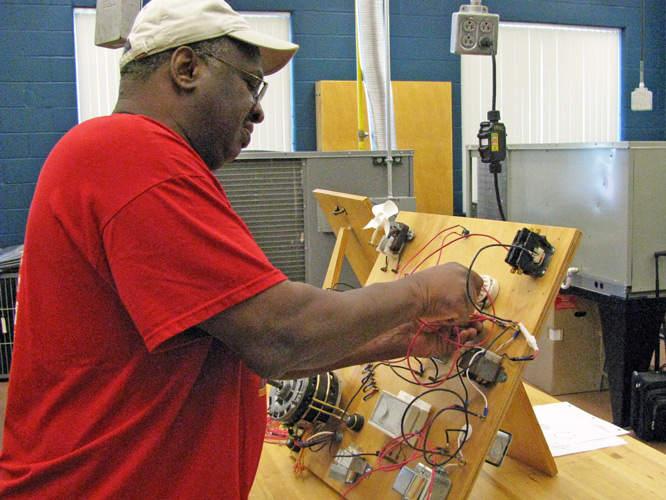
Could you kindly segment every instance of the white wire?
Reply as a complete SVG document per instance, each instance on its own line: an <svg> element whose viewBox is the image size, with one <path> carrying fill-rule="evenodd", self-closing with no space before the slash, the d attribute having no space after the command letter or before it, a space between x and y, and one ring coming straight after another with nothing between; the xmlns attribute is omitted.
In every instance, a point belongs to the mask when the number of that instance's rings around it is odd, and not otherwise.
<svg viewBox="0 0 666 500"><path fill-rule="evenodd" d="M485 410L489 409L488 408L488 401L486 396L481 390L475 382L469 378L469 367L473 365L474 359L479 355L486 352L483 350L478 350L472 357L465 372L466 375L473 388L483 397L485 404Z"/></svg>
<svg viewBox="0 0 666 500"><path fill-rule="evenodd" d="M498 353L502 350L502 349L515 340L516 336L513 336L510 338L502 344L493 352Z"/></svg>

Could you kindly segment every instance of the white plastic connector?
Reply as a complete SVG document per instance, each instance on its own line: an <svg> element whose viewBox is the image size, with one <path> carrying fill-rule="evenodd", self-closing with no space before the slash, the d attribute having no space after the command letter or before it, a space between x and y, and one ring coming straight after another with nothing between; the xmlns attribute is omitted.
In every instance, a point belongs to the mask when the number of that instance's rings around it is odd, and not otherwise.
<svg viewBox="0 0 666 500"><path fill-rule="evenodd" d="M517 324L521 333L523 334L529 347L533 349L534 351L538 351L537 339L533 336L523 324L519 322Z"/></svg>
<svg viewBox="0 0 666 500"><path fill-rule="evenodd" d="M476 306L480 309L483 310L492 305L495 301L499 292L499 282L494 278L488 275L481 275L483 282L482 288L475 302ZM490 300L487 298L490 297Z"/></svg>

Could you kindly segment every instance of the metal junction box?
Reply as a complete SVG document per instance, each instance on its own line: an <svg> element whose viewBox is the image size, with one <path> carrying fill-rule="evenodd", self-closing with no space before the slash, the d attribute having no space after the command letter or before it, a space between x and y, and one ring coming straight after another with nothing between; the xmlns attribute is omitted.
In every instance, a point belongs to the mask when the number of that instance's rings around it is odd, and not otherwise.
<svg viewBox="0 0 666 500"><path fill-rule="evenodd" d="M655 290L655 252L666 250L666 142L619 142L594 144L580 143L570 144L510 145L500 178L500 191L506 217L509 221L579 228L584 236L571 265L581 269L571 282L573 286L602 294L623 297L653 295ZM494 218L489 212L496 203L492 179L487 166L474 158L479 154L470 146L467 150L468 183L468 200L472 200L471 186L477 190L477 217ZM659 281L662 295L666 289L666 265L661 265Z"/></svg>
<svg viewBox="0 0 666 500"><path fill-rule="evenodd" d="M259 245L272 263L294 281L303 281L316 286L322 286L334 248L336 238L321 211L313 193L314 189L324 189L369 197L374 202L383 202L387 199L389 185L387 167L385 161L386 151L372 151L312 152L243 152L237 159L214 172L224 189L234 210L242 217ZM415 210L413 179L413 150L396 150L391 153L394 159L391 178L395 201L402 210ZM340 280L358 287L358 282L349 264L345 259Z"/></svg>

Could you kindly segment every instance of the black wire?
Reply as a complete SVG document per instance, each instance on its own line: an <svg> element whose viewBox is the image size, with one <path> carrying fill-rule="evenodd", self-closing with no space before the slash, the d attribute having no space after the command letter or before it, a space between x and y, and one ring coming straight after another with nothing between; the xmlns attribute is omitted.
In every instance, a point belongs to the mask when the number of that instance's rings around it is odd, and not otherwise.
<svg viewBox="0 0 666 500"><path fill-rule="evenodd" d="M418 386L422 385L415 381L401 375L395 370L400 369L401 369L412 372L411 371L408 367L406 367L398 365L394 365L386 363L386 366L388 366L394 374L396 376L402 380L412 385L418 385Z"/></svg>
<svg viewBox="0 0 666 500"><path fill-rule="evenodd" d="M438 382L439 376L439 368L436 358L431 357L430 360L433 364L434 365L435 373L434 378L429 379L433 382Z"/></svg>
<svg viewBox="0 0 666 500"><path fill-rule="evenodd" d="M343 454L331 455L332 458L337 458L354 457L373 456L377 456L379 455L378 451L373 453L359 453L355 454L347 453Z"/></svg>
<svg viewBox="0 0 666 500"><path fill-rule="evenodd" d="M462 404L449 407L439 410L431 420L424 437L426 444L429 433L432 428L437 417L446 410L453 410L462 411L465 415L465 421L468 429L469 427L469 413L466 401L457 392L447 389L439 388L435 388L426 391L415 397L408 403L401 418L400 425L401 436L405 444L411 448L423 454L424 460L434 467L443 465L455 457L462 448L464 440L453 455L446 453L429 450L425 448L420 448L411 444L405 434L404 427L404 421L407 414L412 405L428 394L435 392L444 392L449 393L455 396L460 400ZM441 464L436 464L427 458L425 454L432 454L451 457L447 461Z"/></svg>
<svg viewBox="0 0 666 500"><path fill-rule="evenodd" d="M438 411L432 419L425 435L427 443L427 432L429 432L433 425L438 415L446 410L451 410L455 409L464 413L465 413L465 423L469 425L469 412L467 409L467 402L456 392L449 389L443 389L438 387L438 388L427 390L416 396L407 404L400 420L400 434L404 442L411 448L422 453L437 453L427 449L418 447L410 443L405 434L405 417L414 403L425 396L434 392L448 392L458 398L462 404L451 407L444 408Z"/></svg>
<svg viewBox="0 0 666 500"><path fill-rule="evenodd" d="M471 272L474 264L479 255L482 251L492 247L502 247L506 249L515 248L529 252L529 250L523 247L516 245L510 245L500 243L487 245L479 249L473 258L468 268L466 285L467 287L467 295L470 302L477 312L483 315L505 323L513 323L513 320L505 319L487 312L482 311L476 304L475 300L473 300L470 294L470 282Z"/></svg>
<svg viewBox="0 0 666 500"><path fill-rule="evenodd" d="M340 418L341 422L344 418L348 413L347 413L352 403L366 385L366 382L362 382L359 388L349 401L343 411L343 413ZM368 372L371 377L373 373L374 375L374 368L373 368Z"/></svg>
<svg viewBox="0 0 666 500"><path fill-rule="evenodd" d="M496 77L496 49L494 45L491 40L490 44L492 63L492 105L491 109L496 112L496 96L497 92ZM496 197L496 201L499 214L502 221L507 221L503 210L499 188L498 173L494 172L494 184Z"/></svg>
<svg viewBox="0 0 666 500"><path fill-rule="evenodd" d="M503 209L502 205L500 192L499 187L498 173L493 171L494 180L494 184L496 199L497 206L501 221L506 221L506 218Z"/></svg>
<svg viewBox="0 0 666 500"><path fill-rule="evenodd" d="M643 48L644 44L644 21L645 17L644 12L644 0L642 0L641 5L641 44L640 61L643 62L644 58ZM643 76L642 74L641 77Z"/></svg>
<svg viewBox="0 0 666 500"><path fill-rule="evenodd" d="M333 284L332 283L331 287L327 288L327 290L332 291L340 292L344 291L337 288L339 286L344 286L348 288L349 289L355 289L356 287L352 285L342 282L337 282Z"/></svg>
<svg viewBox="0 0 666 500"><path fill-rule="evenodd" d="M413 357L418 363L420 367L419 376L421 376L424 374L425 370L424 366L421 360L417 357Z"/></svg>
<svg viewBox="0 0 666 500"><path fill-rule="evenodd" d="M496 56L496 50L494 45L491 40L489 45L491 50L492 66L492 106L491 108L494 112L496 109L496 59L495 54Z"/></svg>
<svg viewBox="0 0 666 500"><path fill-rule="evenodd" d="M312 448L318 445L325 445L331 441L332 441L332 437L328 438L311 442L295 442L296 445L301 448ZM315 450L310 450L314 452L320 451L324 447L322 446L319 449Z"/></svg>

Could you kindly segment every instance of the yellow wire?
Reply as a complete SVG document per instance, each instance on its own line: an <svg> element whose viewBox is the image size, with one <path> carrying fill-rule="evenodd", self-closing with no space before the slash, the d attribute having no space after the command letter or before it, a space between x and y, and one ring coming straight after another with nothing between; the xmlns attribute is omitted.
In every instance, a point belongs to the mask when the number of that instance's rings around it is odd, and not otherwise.
<svg viewBox="0 0 666 500"><path fill-rule="evenodd" d="M360 60L359 22L358 13L358 7L357 5L355 10L356 30L356 46L357 68L357 111L358 133L357 133L359 144L359 150L365 150L365 127L363 110L362 106L363 90L363 78Z"/></svg>

